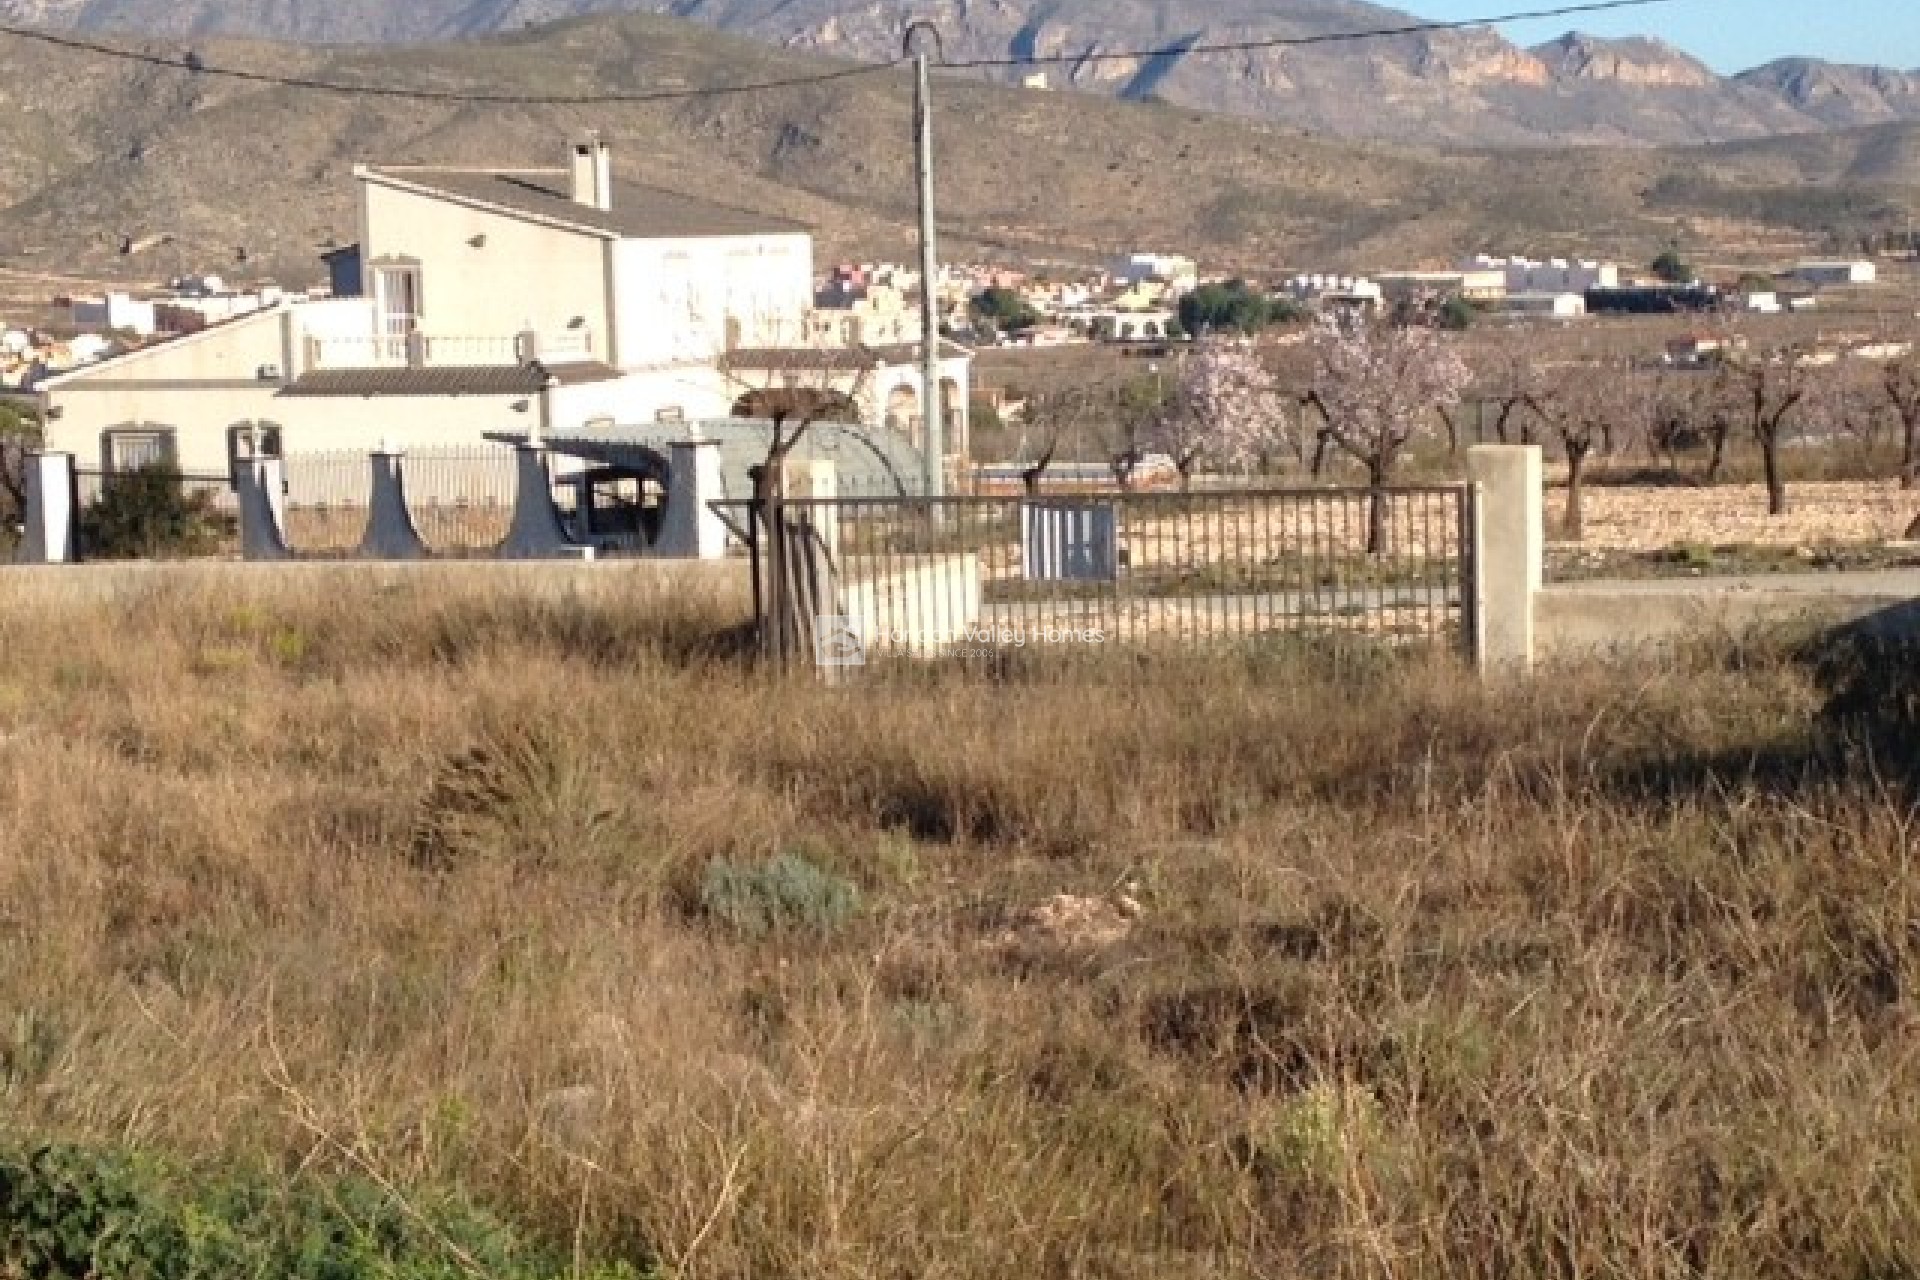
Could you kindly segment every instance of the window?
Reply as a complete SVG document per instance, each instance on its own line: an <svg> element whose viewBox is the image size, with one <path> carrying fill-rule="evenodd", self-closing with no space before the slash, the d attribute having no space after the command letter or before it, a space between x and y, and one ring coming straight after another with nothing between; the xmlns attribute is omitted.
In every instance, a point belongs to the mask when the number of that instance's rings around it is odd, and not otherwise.
<svg viewBox="0 0 1920 1280"><path fill-rule="evenodd" d="M227 450L230 478L236 486L242 465L256 459L278 459L283 457L281 429L276 423L248 421L232 425L227 432Z"/></svg>
<svg viewBox="0 0 1920 1280"><path fill-rule="evenodd" d="M421 297L421 274L418 265L376 266L372 272L383 353L397 359L405 355L407 337L418 329L422 314Z"/></svg>
<svg viewBox="0 0 1920 1280"><path fill-rule="evenodd" d="M153 466L177 467L176 433L170 428L139 426L111 429L102 435L102 470L107 473L126 473Z"/></svg>

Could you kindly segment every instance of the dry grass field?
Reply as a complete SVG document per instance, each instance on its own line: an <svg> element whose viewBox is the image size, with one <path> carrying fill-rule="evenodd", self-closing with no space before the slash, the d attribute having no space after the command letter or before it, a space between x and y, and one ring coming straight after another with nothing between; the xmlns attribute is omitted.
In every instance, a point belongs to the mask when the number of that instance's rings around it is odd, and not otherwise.
<svg viewBox="0 0 1920 1280"><path fill-rule="evenodd" d="M0 1202L69 1224L112 1220L134 1185L178 1211L166 1274L497 1276L470 1230L439 1226L451 1200L477 1207L549 1262L510 1274L724 1277L1855 1277L1913 1275L1920 1261L1920 1060L1914 1053L1920 954L1911 792L1911 688L1859 687L1753 647L1486 690L1446 661L1357 650L1201 651L977 671L930 666L830 689L743 668L701 615L476 595L251 598L159 592L130 602L0 614L0 804ZM255 1229L318 1203L338 1229L304 1239L297 1266L221 1269ZM0 1276L61 1274L21 1260L40 1247L15 1220L0 1223ZM123 1157L133 1183L88 1201L76 1175ZM321 1269L338 1252L367 1258L408 1239L424 1263ZM115 1274L110 1249L66 1274Z"/></svg>

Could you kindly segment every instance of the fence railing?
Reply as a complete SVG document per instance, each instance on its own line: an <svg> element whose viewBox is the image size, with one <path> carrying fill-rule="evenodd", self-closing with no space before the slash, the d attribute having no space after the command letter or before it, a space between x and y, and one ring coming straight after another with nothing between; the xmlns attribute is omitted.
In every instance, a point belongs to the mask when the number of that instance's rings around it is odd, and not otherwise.
<svg viewBox="0 0 1920 1280"><path fill-rule="evenodd" d="M478 552L502 542L511 526L517 487L514 450L508 445L413 450L405 453L401 468L408 509L423 540L437 552ZM289 455L284 461L286 539L298 553L343 553L355 550L364 534L372 490L371 464L364 450Z"/></svg>
<svg viewBox="0 0 1920 1280"><path fill-rule="evenodd" d="M306 349L308 365L317 368L390 368L414 365L445 367L500 366L515 364L535 356L548 362L587 360L595 355L592 330L583 328L539 334L530 344L523 335L438 335L421 333L365 336L308 336Z"/></svg>
<svg viewBox="0 0 1920 1280"><path fill-rule="evenodd" d="M841 612L818 621L822 629L850 631L863 652L972 652L1019 647L1167 639L1185 641L1305 632L1358 633L1401 641L1466 645L1470 633L1472 496L1466 485L1389 489L1268 489L1183 493L1108 492L1011 497L785 499L775 514L746 501L718 504L731 523L749 532L763 614L789 595L770 575L777 557L761 554L776 539L812 544L829 564ZM803 622L774 628L781 634L809 634Z"/></svg>

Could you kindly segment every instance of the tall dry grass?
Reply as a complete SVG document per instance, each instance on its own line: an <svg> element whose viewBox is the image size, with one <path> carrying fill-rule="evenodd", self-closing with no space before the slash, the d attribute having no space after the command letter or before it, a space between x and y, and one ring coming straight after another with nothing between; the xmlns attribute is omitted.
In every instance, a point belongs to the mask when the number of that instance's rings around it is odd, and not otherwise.
<svg viewBox="0 0 1920 1280"><path fill-rule="evenodd" d="M1895 1276L1920 1268L1920 1129L1913 809L1882 741L1822 742L1821 693L1802 667L1762 655L1696 657L1487 691L1444 662L1308 652L1114 655L1061 670L887 672L837 690L750 673L705 638L708 620L503 597L272 599L169 594L0 619L0 1141L58 1138L158 1152L187 1165L369 1173L396 1190L455 1187L584 1258L630 1257L685 1276ZM743 930L713 904L716 865L750 874L787 854L858 892L854 915Z"/></svg>

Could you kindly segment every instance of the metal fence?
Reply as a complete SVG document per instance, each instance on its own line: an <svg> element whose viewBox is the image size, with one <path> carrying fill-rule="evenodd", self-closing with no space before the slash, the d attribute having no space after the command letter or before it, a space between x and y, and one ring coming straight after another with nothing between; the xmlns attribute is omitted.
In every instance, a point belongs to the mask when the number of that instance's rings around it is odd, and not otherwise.
<svg viewBox="0 0 1920 1280"><path fill-rule="evenodd" d="M514 449L507 445L411 450L402 457L401 470L408 508L424 541L437 552L456 554L491 549L503 540L511 526L517 481ZM289 544L298 553L343 553L355 550L364 534L372 487L372 463L364 450L289 455L284 461L286 531Z"/></svg>
<svg viewBox="0 0 1920 1280"><path fill-rule="evenodd" d="M1468 645L1470 637L1472 490L1455 485L1389 489L1249 489L1229 492L1147 493L1135 491L1007 497L785 499L761 509L749 501L715 504L753 555L762 623L784 594L773 579L771 542L797 539L813 544L829 563L840 612L819 625L849 631L861 652L980 653L1004 648L1157 640L1190 641L1309 632L1368 635L1400 643ZM785 534L769 537L776 518Z"/></svg>

